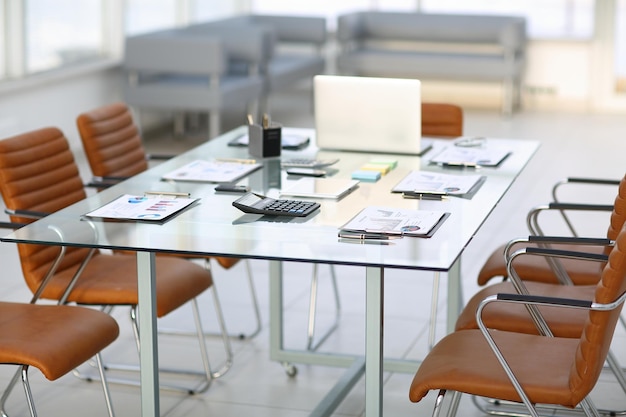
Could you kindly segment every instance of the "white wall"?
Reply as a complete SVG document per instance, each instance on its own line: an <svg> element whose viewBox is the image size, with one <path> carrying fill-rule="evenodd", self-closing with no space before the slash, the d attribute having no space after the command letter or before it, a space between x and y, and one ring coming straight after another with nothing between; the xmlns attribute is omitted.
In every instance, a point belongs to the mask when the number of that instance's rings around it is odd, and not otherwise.
<svg viewBox="0 0 626 417"><path fill-rule="evenodd" d="M591 96L592 41L544 41L538 40L529 42L527 50L527 64L522 94L523 109L584 111L593 110ZM497 83L448 83L425 80L423 85L424 91L424 100L452 101L462 105L481 108L498 109L501 102L502 87Z"/></svg>
<svg viewBox="0 0 626 417"><path fill-rule="evenodd" d="M58 127L63 131L70 142L77 159L82 157L82 148L75 124L76 117L82 112L122 98L121 88L122 84L121 72L115 65L113 67L76 73L72 76L56 77L48 76L42 79L36 79L10 86L4 86L0 93L0 137L3 138L27 131L50 126Z"/></svg>

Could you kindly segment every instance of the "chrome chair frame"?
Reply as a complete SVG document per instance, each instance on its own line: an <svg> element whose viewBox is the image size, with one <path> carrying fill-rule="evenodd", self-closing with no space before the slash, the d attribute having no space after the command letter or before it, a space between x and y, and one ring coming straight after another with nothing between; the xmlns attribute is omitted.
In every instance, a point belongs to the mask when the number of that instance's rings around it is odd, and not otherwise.
<svg viewBox="0 0 626 417"><path fill-rule="evenodd" d="M187 370L159 369L163 372L172 374L191 375L197 375L203 377L197 385L190 387L175 385L162 384L161 388L194 394L206 391L213 379L223 376L231 367L233 360L233 354L218 296L213 285L210 289L213 296L218 323L222 332L222 337L226 355L224 362L217 371L212 371L208 357L208 351L206 345L205 335L203 331L196 298L191 301L200 349L204 372L199 372ZM139 371L138 366L103 363L103 367L98 376L84 373L77 369L73 371L74 376L87 381L101 379L102 372L108 370ZM96 249L90 249L87 255L75 273L58 303L65 304L73 288ZM61 250L31 301L32 303L36 302L45 287L54 274L66 251L65 247L61 245ZM45 217L46 213L23 210L4 209L6 213L10 215L33 218ZM130 306L130 316L137 348L139 352L139 330L136 312L136 306ZM138 386L140 381L127 379L109 377L107 381L120 384ZM88 224L96 237L98 232L92 222L87 220ZM111 313L113 306L103 306L103 311ZM57 234L62 232L53 229Z"/></svg>

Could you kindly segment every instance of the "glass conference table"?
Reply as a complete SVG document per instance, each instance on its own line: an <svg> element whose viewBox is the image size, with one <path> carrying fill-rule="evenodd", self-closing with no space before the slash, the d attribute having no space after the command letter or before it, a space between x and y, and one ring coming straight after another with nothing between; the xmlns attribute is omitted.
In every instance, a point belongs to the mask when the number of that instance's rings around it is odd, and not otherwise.
<svg viewBox="0 0 626 417"><path fill-rule="evenodd" d="M247 148L228 146L229 142L248 130L242 126L119 184L18 230L0 239L5 242L26 243L131 250L137 252L141 338L141 404L143 417L159 415L159 390L157 333L155 307L155 253L172 252L268 260L270 276L270 358L280 362L321 364L347 367L346 373L321 402L312 415L329 415L356 382L365 375L365 409L367 417L382 416L382 370L406 370L399 361L385 360L383 354L383 293L385 268L397 268L443 272L448 274L447 328L451 330L462 305L460 259L464 249L539 147L538 141L487 138L485 146L507 148L512 153L496 168L454 169L428 164L430 158L453 144L448 140L434 140L432 149L421 157L405 155L383 155L397 161L397 167L376 182L361 182L355 190L339 200L319 200L322 208L305 218L269 218L254 214L245 214L231 205L239 194L214 192L215 183L162 181L163 175L197 159L230 158L249 158ZM366 320L365 355L360 357L338 354L284 349L283 345L282 310L282 279L282 261L361 266L366 284ZM430 238L406 237L383 242L346 242L338 238L338 228L367 206L382 206L405 209L442 210L451 214ZM140 195L147 191L188 192L200 202L163 224L87 220L82 216L126 193ZM412 170L426 170L434 172L484 176L485 180L472 198L452 197L443 201L406 199L390 190ZM332 166L334 178L350 178L351 173L380 155L355 152L336 152L316 149L313 130L301 130L311 137L311 143L302 150L282 152L282 158L296 157L339 158L339 162ZM294 181L281 169L280 158L265 158L262 168L241 179L238 183L249 185L254 192L278 198L280 188ZM408 369L416 370L415 362Z"/></svg>

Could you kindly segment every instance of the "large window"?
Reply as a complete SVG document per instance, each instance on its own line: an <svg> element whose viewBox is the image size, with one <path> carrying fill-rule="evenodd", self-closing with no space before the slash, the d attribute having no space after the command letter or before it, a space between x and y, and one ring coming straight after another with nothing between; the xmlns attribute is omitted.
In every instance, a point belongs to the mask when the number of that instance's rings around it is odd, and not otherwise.
<svg viewBox="0 0 626 417"><path fill-rule="evenodd" d="M178 0L129 0L126 2L125 21L125 28L126 34L132 35L145 32L172 27L176 25L180 17L177 7Z"/></svg>
<svg viewBox="0 0 626 417"><path fill-rule="evenodd" d="M24 69L26 73L35 73L102 56L103 33L102 4L102 0L29 0L24 3L25 40Z"/></svg>
<svg viewBox="0 0 626 417"><path fill-rule="evenodd" d="M379 10L420 11L426 12L441 13L504 14L512 14L525 16L528 20L528 30L530 38L591 38L593 34L593 18L594 0L475 0L469 1L463 0L323 0L312 2L303 2L288 0L252 0L253 11L261 13L298 14L313 14L324 15L328 17L330 27L334 27L333 21L337 15L351 11L372 9Z"/></svg>
<svg viewBox="0 0 626 417"><path fill-rule="evenodd" d="M527 17L529 38L556 38L560 39L569 38L591 39L593 35L594 0L533 0L513 1L491 0L474 0L470 1L454 0L421 0L421 11L429 12L464 13L487 14L508 14L521 15Z"/></svg>

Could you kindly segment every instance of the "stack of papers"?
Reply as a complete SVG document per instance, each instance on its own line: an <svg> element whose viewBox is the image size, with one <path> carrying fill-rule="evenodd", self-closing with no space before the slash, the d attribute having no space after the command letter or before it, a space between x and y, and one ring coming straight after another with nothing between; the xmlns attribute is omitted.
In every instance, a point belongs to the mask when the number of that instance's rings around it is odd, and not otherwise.
<svg viewBox="0 0 626 417"><path fill-rule="evenodd" d="M111 202L85 215L86 217L110 219L125 220L131 220L155 222L162 222L187 207L199 199L192 198L163 193L156 193L153 195L139 195L124 194Z"/></svg>
<svg viewBox="0 0 626 417"><path fill-rule="evenodd" d="M196 160L163 176L165 180L223 183L224 182L233 182L262 167L262 163L257 163L251 160L233 161L222 161L216 160L212 161L200 160Z"/></svg>
<svg viewBox="0 0 626 417"><path fill-rule="evenodd" d="M410 210L381 207L367 207L340 228L339 236L343 238L342 233L369 234L373 235L404 236L430 237L435 231L438 226L444 221L448 214L442 211Z"/></svg>

